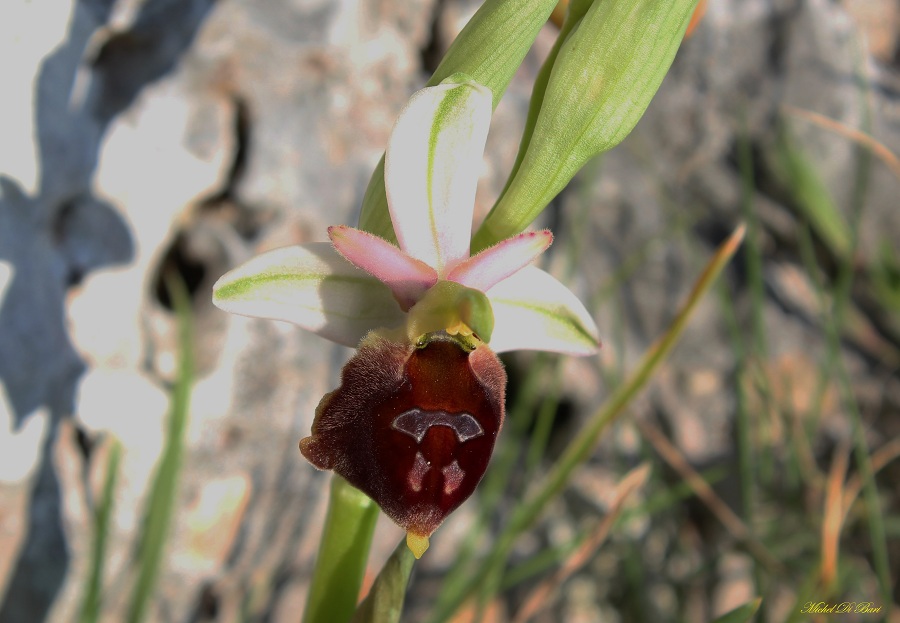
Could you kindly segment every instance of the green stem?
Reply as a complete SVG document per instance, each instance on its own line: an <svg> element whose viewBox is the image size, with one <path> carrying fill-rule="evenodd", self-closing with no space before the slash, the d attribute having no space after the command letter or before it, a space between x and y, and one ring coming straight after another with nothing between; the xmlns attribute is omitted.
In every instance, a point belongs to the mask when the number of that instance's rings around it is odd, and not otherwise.
<svg viewBox="0 0 900 623"><path fill-rule="evenodd" d="M171 406L167 426L165 445L147 500L147 505L135 561L138 567L137 577L132 593L126 620L130 623L141 623L145 618L151 606L170 533L170 528L176 508L179 480L185 452L184 439L188 424L191 391L194 375L193 324L189 292L178 274L166 274L165 282L176 312L178 324L179 363L177 377L171 391Z"/></svg>
<svg viewBox="0 0 900 623"><path fill-rule="evenodd" d="M345 623L351 620L356 607L379 509L373 501L339 476L333 475L330 493L329 508L303 619L303 623Z"/></svg>
<svg viewBox="0 0 900 623"><path fill-rule="evenodd" d="M81 623L95 623L99 620L104 596L103 592L104 572L107 558L110 524L113 510L115 489L118 476L121 453L121 444L114 438L110 443L109 456L106 465L106 471L101 499L94 512L93 525L93 542L90 573L79 619Z"/></svg>
<svg viewBox="0 0 900 623"><path fill-rule="evenodd" d="M408 582L416 559L403 538L397 546L376 579L366 598L360 605L355 614L352 623L400 623Z"/></svg>

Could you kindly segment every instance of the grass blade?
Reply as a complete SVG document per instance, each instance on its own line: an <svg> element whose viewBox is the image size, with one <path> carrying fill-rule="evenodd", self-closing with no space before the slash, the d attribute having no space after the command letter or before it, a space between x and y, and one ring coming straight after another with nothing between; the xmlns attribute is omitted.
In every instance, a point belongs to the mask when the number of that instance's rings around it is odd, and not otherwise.
<svg viewBox="0 0 900 623"><path fill-rule="evenodd" d="M757 598L728 612L714 620L712 623L746 623L751 620L758 610L763 599Z"/></svg>
<svg viewBox="0 0 900 623"><path fill-rule="evenodd" d="M868 150L884 163L899 180L900 178L900 159L889 148L869 134L821 114L813 111L788 105L782 105L783 110L790 115L810 122L834 133L848 138L860 146Z"/></svg>
<svg viewBox="0 0 900 623"><path fill-rule="evenodd" d="M622 511L626 502L632 494L644 486L650 474L650 463L644 463L627 474L618 485L614 499L609 511L580 546L571 553L560 568L552 577L538 585L532 592L515 617L512 623L526 623L552 604L554 596L559 592L562 584L588 563L605 541Z"/></svg>
<svg viewBox="0 0 900 623"><path fill-rule="evenodd" d="M446 595L445 607L438 607L431 621L446 621L458 606L477 588L482 587L482 603L499 584L502 569L516 539L533 524L550 501L562 491L575 469L589 457L601 433L623 413L628 404L637 396L678 341L697 304L739 248L745 233L745 227L741 224L718 249L701 274L684 304L664 334L645 354L637 368L602 407L597 411L566 449L550 473L539 484L536 490L515 512L497 540L485 564L451 595Z"/></svg>
<svg viewBox="0 0 900 623"><path fill-rule="evenodd" d="M95 511L93 524L94 536L88 581L84 592L84 596L79 619L80 623L94 623L98 621L103 600L103 580L109 532L109 525L114 503L114 494L116 486L121 455L121 446L117 440L112 440L106 465L106 471L101 499Z"/></svg>
<svg viewBox="0 0 900 623"><path fill-rule="evenodd" d="M677 472L681 478L704 503L735 539L744 543L747 549L756 560L764 565L772 572L785 573L784 566L753 535L750 529L715 492L699 473L691 467L686 457L670 442L660 430L648 422L640 419L637 422L642 434L650 443L667 464Z"/></svg>
<svg viewBox="0 0 900 623"><path fill-rule="evenodd" d="M792 138L787 128L783 128L779 137L777 159L783 181L790 190L797 207L836 258L847 258L850 254L852 243L849 227L841 212L835 204L828 189L808 157Z"/></svg>
<svg viewBox="0 0 900 623"><path fill-rule="evenodd" d="M128 623L138 623L145 619L156 584L169 534L169 528L175 505L184 449L184 436L187 425L191 385L193 378L192 327L188 293L181 279L170 276L165 282L172 296L178 322L179 367L172 394L168 426L163 454L154 479L149 497L135 562L138 566L138 576L132 592L127 617Z"/></svg>

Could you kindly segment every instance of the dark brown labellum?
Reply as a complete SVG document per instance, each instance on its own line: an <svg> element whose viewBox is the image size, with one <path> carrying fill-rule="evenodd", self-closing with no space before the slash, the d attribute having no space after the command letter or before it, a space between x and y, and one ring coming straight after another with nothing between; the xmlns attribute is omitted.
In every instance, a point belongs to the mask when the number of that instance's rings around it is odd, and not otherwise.
<svg viewBox="0 0 900 623"><path fill-rule="evenodd" d="M387 515L413 535L427 538L453 510L470 496L486 470L504 416L505 372L497 356L484 344L470 350L443 333L430 336L424 345L401 344L372 333L363 340L356 355L344 366L340 387L323 398L317 409L311 436L301 440L301 451L316 467L333 470L375 500Z"/></svg>

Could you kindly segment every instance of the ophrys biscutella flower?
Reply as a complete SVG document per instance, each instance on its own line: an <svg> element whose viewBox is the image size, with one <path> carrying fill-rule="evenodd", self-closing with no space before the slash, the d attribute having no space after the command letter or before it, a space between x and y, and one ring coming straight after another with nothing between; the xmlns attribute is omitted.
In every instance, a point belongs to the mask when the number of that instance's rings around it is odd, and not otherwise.
<svg viewBox="0 0 900 623"><path fill-rule="evenodd" d="M515 349L535 349L581 355L594 353L599 345L595 323L575 295L553 277L530 264L553 240L549 231L525 232L470 257L470 240L475 191L492 108L489 89L458 77L415 93L398 118L385 153L385 183L390 214L399 246L360 230L341 225L327 230L332 243L314 243L274 250L257 257L223 276L214 287L214 302L224 310L244 315L290 321L338 343L358 348L343 370L339 387L320 400L310 436L301 441L301 453L318 468L333 470L375 500L386 514L407 531L409 546L418 557L427 548L428 538L448 515L471 495L485 471L504 417L506 375L495 353Z"/></svg>

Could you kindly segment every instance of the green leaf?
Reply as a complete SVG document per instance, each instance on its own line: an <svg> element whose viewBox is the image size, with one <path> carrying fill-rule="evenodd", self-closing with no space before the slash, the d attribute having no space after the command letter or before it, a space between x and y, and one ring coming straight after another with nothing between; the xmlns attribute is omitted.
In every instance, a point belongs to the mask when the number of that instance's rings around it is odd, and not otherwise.
<svg viewBox="0 0 900 623"><path fill-rule="evenodd" d="M528 112L518 152L505 186L498 200L505 194L516 174L521 164L531 140L554 64L563 44L591 6L591 0L572 0L569 5L563 25L551 50L535 79L530 100Z"/></svg>
<svg viewBox="0 0 900 623"><path fill-rule="evenodd" d="M874 293L882 307L896 314L900 311L900 256L895 247L895 242L887 238L880 241L877 257L871 268L871 275Z"/></svg>
<svg viewBox="0 0 900 623"><path fill-rule="evenodd" d="M502 97L512 78L556 4L557 0L487 0L479 9L453 42L434 74L425 86L435 86L456 73L466 73L472 80L491 89L494 109ZM371 179L364 195L359 222L359 228L382 237L392 242L396 242L388 210L384 184L384 159L382 158Z"/></svg>
<svg viewBox="0 0 900 623"><path fill-rule="evenodd" d="M675 56L697 0L595 0L564 42L553 65L530 140L515 176L473 239L473 253L524 230L562 189L589 159L615 146L633 129L658 89Z"/></svg>
<svg viewBox="0 0 900 623"><path fill-rule="evenodd" d="M351 619L355 610L376 522L379 514L378 506L368 497L339 476L333 475L328 512L303 618L303 623L345 623Z"/></svg>
<svg viewBox="0 0 900 623"><path fill-rule="evenodd" d="M762 598L757 598L726 613L714 620L712 623L745 623L749 622L759 609Z"/></svg>
<svg viewBox="0 0 900 623"><path fill-rule="evenodd" d="M426 86L434 86L456 73L464 73L493 92L493 106L496 107L541 28L547 21L558 0L520 0L513 2L506 0L487 0L474 15L454 41Z"/></svg>
<svg viewBox="0 0 900 623"><path fill-rule="evenodd" d="M404 540L399 543L381 571L367 596L357 609L351 623L398 623L401 617L407 586L415 558Z"/></svg>

